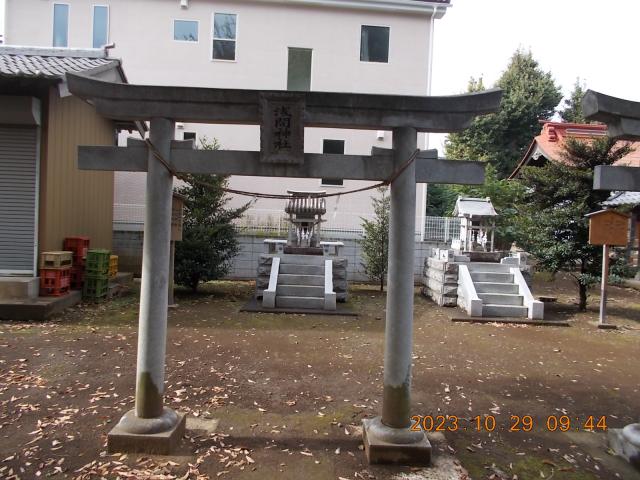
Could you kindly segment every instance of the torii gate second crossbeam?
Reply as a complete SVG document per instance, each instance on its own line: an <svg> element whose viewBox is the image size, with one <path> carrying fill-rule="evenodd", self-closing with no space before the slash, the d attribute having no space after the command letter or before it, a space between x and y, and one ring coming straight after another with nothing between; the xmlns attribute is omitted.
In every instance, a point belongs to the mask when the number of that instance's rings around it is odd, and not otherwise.
<svg viewBox="0 0 640 480"><path fill-rule="evenodd" d="M135 409L126 413L108 436L108 450L168 453L184 431L184 417L163 405L172 185L172 175L167 166L175 172L314 178L330 177L339 171L342 178L383 181L392 178L387 306L385 338L382 416L364 422L364 444L369 463L429 464L431 447L424 433L410 431L410 405L414 280L413 272L416 183L480 184L484 182L484 163L438 160L436 150L420 152L410 164L406 162L416 153L418 132L452 132L466 128L475 116L496 111L502 98L499 90L446 97L422 97L313 92L282 92L247 90L144 86L104 82L77 75L67 75L70 93L91 102L102 116L116 120L150 121L150 142L168 165L163 165L143 142L131 142L129 147L79 147L79 165L80 169L147 171L147 180L137 366ZM261 152L218 151L193 151L191 143L173 141L175 122L228 123L261 126ZM321 127L378 130L393 130L392 150L374 149L371 156L316 154L304 153L304 127Z"/></svg>
<svg viewBox="0 0 640 480"><path fill-rule="evenodd" d="M609 96L601 93L589 90L584 96L582 105L584 114L586 119L601 121L607 124L610 136L623 140L640 140L640 103ZM593 190L640 191L640 168L636 167L606 166L595 166ZM626 425L623 429L610 428L607 435L611 449L618 455L629 461L636 469L640 470L640 422Z"/></svg>

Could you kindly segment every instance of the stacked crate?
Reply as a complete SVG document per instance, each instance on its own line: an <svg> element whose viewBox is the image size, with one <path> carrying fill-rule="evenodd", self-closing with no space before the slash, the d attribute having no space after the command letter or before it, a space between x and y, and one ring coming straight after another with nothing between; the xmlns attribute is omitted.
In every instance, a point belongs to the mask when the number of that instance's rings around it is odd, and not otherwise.
<svg viewBox="0 0 640 480"><path fill-rule="evenodd" d="M116 255L110 255L109 269L109 273L108 275L110 279L115 278L118 272L118 256Z"/></svg>
<svg viewBox="0 0 640 480"><path fill-rule="evenodd" d="M84 268L85 260L89 247L90 241L89 237L80 237L67 237L64 241L64 250L73 252L73 265L70 272L71 278L71 289L80 290L83 288L84 276Z"/></svg>
<svg viewBox="0 0 640 480"><path fill-rule="evenodd" d="M67 251L43 252L40 257L40 296L62 296L68 294L70 287L70 275L73 257L72 252Z"/></svg>
<svg viewBox="0 0 640 480"><path fill-rule="evenodd" d="M90 249L87 253L85 264L85 275L83 291L83 296L92 299L100 299L106 297L108 293L109 281L110 251L102 249Z"/></svg>

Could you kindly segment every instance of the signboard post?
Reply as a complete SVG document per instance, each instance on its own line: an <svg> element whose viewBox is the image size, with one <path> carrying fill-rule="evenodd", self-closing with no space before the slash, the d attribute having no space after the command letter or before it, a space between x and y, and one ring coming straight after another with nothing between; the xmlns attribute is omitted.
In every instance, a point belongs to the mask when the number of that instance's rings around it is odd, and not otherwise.
<svg viewBox="0 0 640 480"><path fill-rule="evenodd" d="M603 251L601 285L600 312L598 328L609 329L615 329L616 325L608 324L606 319L607 288L609 272L609 252L610 246L623 246L627 244L627 236L628 232L629 216L612 210L603 210L586 215L589 219L589 243L592 245L603 245Z"/></svg>
<svg viewBox="0 0 640 480"><path fill-rule="evenodd" d="M174 276L175 254L175 241L182 241L183 223L184 197L174 192L172 202L171 234L170 241L170 259L168 283L168 307L176 307L174 299Z"/></svg>

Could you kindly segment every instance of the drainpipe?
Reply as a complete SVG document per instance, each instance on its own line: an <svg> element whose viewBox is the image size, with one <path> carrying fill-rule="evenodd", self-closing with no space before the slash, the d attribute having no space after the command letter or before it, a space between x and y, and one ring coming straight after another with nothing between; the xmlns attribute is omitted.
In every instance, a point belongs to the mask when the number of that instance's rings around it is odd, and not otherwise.
<svg viewBox="0 0 640 480"><path fill-rule="evenodd" d="M429 60L427 66L427 89L426 94L430 96L432 88L433 54L434 33L435 21L439 8L440 7L435 7L429 21L429 44L428 48L429 50ZM420 226L420 238L421 242L425 242L426 206L427 202L428 184L424 184L422 188L421 203ZM429 149L430 137L430 133L425 133L425 150Z"/></svg>

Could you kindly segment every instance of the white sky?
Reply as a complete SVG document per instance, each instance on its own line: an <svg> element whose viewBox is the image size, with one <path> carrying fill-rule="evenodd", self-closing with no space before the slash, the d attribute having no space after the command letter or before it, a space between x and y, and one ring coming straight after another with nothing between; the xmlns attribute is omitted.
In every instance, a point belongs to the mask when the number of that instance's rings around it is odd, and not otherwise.
<svg viewBox="0 0 640 480"><path fill-rule="evenodd" d="M453 5L442 19L436 21L432 95L443 95L465 92L469 78L483 76L485 87L491 87L504 70L513 52L519 47L530 49L542 68L551 73L566 95L571 91L577 77L581 78L589 88L622 98L640 100L640 43L638 35L640 24L640 0L452 0ZM441 149L442 135L432 135L431 147Z"/></svg>
<svg viewBox="0 0 640 480"><path fill-rule="evenodd" d="M583 79L588 87L611 95L640 101L640 70L638 30L640 26L640 0L452 0L453 5L442 19L436 22L432 95L443 95L461 93L465 91L469 78L483 76L486 87L491 87L505 68L513 52L519 47L530 49L545 71L550 71L565 93L569 93L577 77ZM4 0L0 0L0 32L4 31ZM440 148L442 136L432 135L432 147Z"/></svg>

